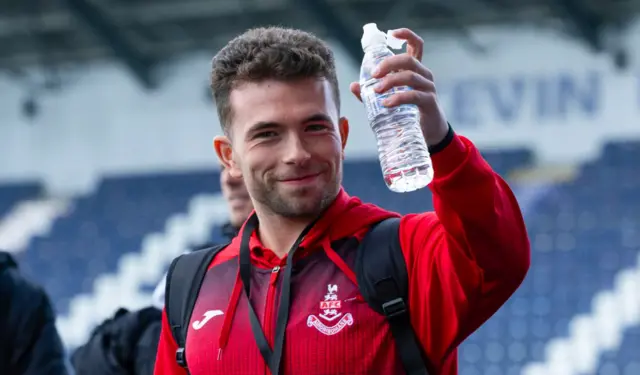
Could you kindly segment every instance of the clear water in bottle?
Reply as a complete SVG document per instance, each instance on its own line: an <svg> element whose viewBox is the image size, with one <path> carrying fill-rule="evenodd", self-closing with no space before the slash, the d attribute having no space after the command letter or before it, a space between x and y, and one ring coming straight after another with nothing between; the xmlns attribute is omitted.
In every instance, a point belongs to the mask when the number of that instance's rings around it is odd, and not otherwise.
<svg viewBox="0 0 640 375"><path fill-rule="evenodd" d="M362 46L365 53L362 64L360 74L361 97L366 109L368 120L377 139L379 158L385 182L391 191L402 193L417 190L428 185L433 180L433 171L432 164L426 143L420 127L420 114L416 105L404 105L388 108L382 105L383 100L395 93L412 89L408 87L397 87L383 93L376 93L374 89L379 80L371 77L371 73L380 63L384 59L395 54L387 47L392 43L391 37L377 29L376 24L366 24L364 28Z"/></svg>

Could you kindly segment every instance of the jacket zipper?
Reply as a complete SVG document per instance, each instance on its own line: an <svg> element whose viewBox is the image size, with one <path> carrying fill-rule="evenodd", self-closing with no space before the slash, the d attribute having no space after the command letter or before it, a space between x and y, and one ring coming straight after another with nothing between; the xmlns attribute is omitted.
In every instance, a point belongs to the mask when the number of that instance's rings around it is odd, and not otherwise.
<svg viewBox="0 0 640 375"><path fill-rule="evenodd" d="M263 326L264 333L269 344L273 349L274 335L273 328L274 324L273 319L273 312L276 310L274 304L277 280L281 266L275 266L272 270L270 277L269 284L266 296L264 317ZM269 371L267 368L267 374Z"/></svg>

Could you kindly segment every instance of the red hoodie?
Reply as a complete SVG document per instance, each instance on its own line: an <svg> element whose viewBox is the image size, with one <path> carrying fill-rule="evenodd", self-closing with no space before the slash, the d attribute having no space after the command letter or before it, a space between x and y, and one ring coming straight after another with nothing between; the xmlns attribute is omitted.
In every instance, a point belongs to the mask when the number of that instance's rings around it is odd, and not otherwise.
<svg viewBox="0 0 640 375"><path fill-rule="evenodd" d="M433 157L435 177L431 187L436 212L406 215L401 220L400 237L409 275L409 309L414 329L429 359L433 374L457 375L457 346L493 314L512 295L524 278L530 264L530 249L525 227L517 201L506 183L490 168L470 141L456 135L451 144ZM353 270L356 245L373 222L397 215L349 196L343 191L306 236L295 255L291 284L291 304L281 365L281 374L399 374L403 372L389 329L383 317L368 307L359 294ZM247 302L238 273L239 236L212 261L194 309L186 344L187 361L191 375L236 374L269 374L252 333ZM250 241L252 267L250 300L269 343L273 347L282 270L288 263L263 247L254 232ZM164 314L154 375L187 375L175 360L176 345Z"/></svg>

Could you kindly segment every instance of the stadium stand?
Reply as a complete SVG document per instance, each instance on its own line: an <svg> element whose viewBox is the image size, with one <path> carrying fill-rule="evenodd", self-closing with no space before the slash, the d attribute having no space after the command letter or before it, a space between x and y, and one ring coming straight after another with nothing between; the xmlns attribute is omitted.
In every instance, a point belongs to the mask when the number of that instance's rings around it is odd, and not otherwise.
<svg viewBox="0 0 640 375"><path fill-rule="evenodd" d="M22 183L18 184L0 184L0 218L4 217L18 202L36 197L40 195L42 191L41 185L37 183Z"/></svg>
<svg viewBox="0 0 640 375"><path fill-rule="evenodd" d="M218 183L213 173L200 173L105 178L95 193L76 199L73 209L68 215L56 221L48 237L34 239L26 251L22 252L19 259L26 273L47 287L59 313L67 314L70 300L77 294L92 292L95 277L115 270L119 259L125 254L139 251L144 235L163 230L166 221L172 214L185 211L189 200L198 193L219 191Z"/></svg>
<svg viewBox="0 0 640 375"><path fill-rule="evenodd" d="M522 286L500 311L471 337L461 350L461 374L499 373L519 375L526 362L550 360L559 357L562 366L570 365L578 367L588 363L585 373L594 373L598 352L594 352L595 357L590 357L583 347L583 340L594 344L594 350L599 346L606 347L604 338L611 335L617 325L622 325L615 315L603 314L602 324L595 318L586 321L596 326L591 337L583 335L584 330L570 329L578 320L574 318L598 314L597 293L613 289L618 272L639 265L640 231L640 201L637 194L640 187L640 176L633 172L633 163L640 155L640 143L627 142L606 144L600 158L584 165L575 180L556 186L525 215L533 250L531 270ZM607 354L607 363L615 362L617 369L638 368L637 349L633 354L627 350L617 351L619 343L612 349L616 354ZM560 348L552 343L555 337L566 338L571 334L579 335L580 339L568 341L569 345ZM625 346L638 340L636 330L624 331ZM546 368L546 373L562 373Z"/></svg>
<svg viewBox="0 0 640 375"><path fill-rule="evenodd" d="M400 194L391 192L386 186L383 181L379 163L374 161L345 162L344 169L343 183L349 194L360 197L364 202L372 202L385 208L405 214L409 213L422 212L433 209L431 200L424 190ZM510 172L531 165L534 161L533 156L530 151L522 149L491 151L482 152L485 158L499 174L506 177Z"/></svg>
<svg viewBox="0 0 640 375"><path fill-rule="evenodd" d="M638 348L640 348L640 326L636 326L625 332L624 339L621 343L620 349L606 352L602 357L600 366L597 373L605 375L613 374L628 375L640 374L640 361L638 358Z"/></svg>
<svg viewBox="0 0 640 375"><path fill-rule="evenodd" d="M460 352L460 371L462 375L525 374L527 369L554 366L554 348L568 355L579 355L579 340L571 337L584 338L584 331L577 332L575 326L595 323L592 334L613 339L596 341L590 348L597 358L581 366L594 373L626 375L638 370L639 363L634 348L639 345L638 315L631 305L629 314L611 322L612 317L605 314L606 325L598 316L605 308L607 298L624 298L639 285L640 277L628 269L638 266L640 242L640 200L636 194L640 185L640 175L633 173L633 161L640 157L640 143L612 143L605 146L600 158L583 165L571 181L554 184L524 212L534 251L531 270L523 285L503 308L484 326L467 340ZM105 178L93 194L76 199L72 212L57 220L50 234L43 238L36 238L20 256L26 271L47 288L64 320L75 316L70 306L79 295L89 296L98 292L102 275L123 273L130 256L143 258L162 251L157 242L155 252L145 250L151 246L150 234L171 230L176 224L170 218L193 211L194 206L208 206L193 197L214 196L219 190L216 173L211 170L189 173ZM429 199L425 199L424 192L401 194L391 193L384 184L377 160L345 162L344 185L351 194L401 213L418 212L433 208ZM484 151L485 158L500 174L508 178L513 172L536 164L528 150ZM23 199L38 193L38 187L30 185L23 190L14 187L0 188L0 202ZM150 263L128 262L140 273L147 273L150 280L161 275L171 256L166 256L154 265L159 270L151 273L138 268L150 267ZM117 305L122 289L100 298L86 301L100 301L100 306ZM200 238L215 233L216 220L205 220ZM141 279L129 284L103 284L126 288L140 288L144 284ZM75 342L82 342L83 333L64 336ZM85 319L82 328L96 323L99 319ZM516 194L520 187L517 181L512 181ZM614 293L618 286L627 293ZM75 322L67 321L67 328Z"/></svg>

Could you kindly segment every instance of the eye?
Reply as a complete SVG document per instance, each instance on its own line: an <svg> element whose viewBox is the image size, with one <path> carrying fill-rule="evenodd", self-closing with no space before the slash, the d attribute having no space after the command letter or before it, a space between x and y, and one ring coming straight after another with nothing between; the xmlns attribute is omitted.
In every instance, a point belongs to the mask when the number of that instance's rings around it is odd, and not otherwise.
<svg viewBox="0 0 640 375"><path fill-rule="evenodd" d="M325 130L329 127L327 125L323 124L312 124L307 126L307 130L310 131L320 131Z"/></svg>
<svg viewBox="0 0 640 375"><path fill-rule="evenodd" d="M270 138L278 135L277 134L275 131L264 131L256 134L255 134L254 138Z"/></svg>

